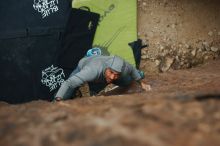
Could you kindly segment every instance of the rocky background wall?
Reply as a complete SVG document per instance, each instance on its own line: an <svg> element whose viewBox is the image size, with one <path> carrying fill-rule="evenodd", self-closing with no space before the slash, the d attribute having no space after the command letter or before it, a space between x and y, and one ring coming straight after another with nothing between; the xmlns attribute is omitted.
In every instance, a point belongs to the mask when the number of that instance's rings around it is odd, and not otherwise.
<svg viewBox="0 0 220 146"><path fill-rule="evenodd" d="M211 60L218 58L220 55L220 0L151 0L138 0L138 37L142 39L144 44L148 43L150 47L142 49L142 61L141 68L147 72L148 74L168 71L170 69L177 69L190 68Z"/></svg>

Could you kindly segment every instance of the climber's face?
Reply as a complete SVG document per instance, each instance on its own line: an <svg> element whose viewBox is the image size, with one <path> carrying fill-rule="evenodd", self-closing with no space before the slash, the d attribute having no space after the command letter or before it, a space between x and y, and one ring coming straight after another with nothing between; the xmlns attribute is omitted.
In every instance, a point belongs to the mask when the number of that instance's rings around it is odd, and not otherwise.
<svg viewBox="0 0 220 146"><path fill-rule="evenodd" d="M105 74L106 82L109 84L118 79L119 79L120 75L121 74L109 68L108 67L105 71Z"/></svg>

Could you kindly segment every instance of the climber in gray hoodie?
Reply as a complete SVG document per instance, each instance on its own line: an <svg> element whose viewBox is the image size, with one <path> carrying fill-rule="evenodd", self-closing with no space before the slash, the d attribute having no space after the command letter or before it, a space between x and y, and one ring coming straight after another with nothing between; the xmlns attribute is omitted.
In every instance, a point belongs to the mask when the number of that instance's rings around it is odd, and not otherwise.
<svg viewBox="0 0 220 146"><path fill-rule="evenodd" d="M85 83L88 83L90 88L90 94L93 95L104 89L108 84L112 83L121 87L125 87L130 85L133 80L137 81L141 85L144 90L150 90L150 85L148 85L141 81L143 77L137 69L127 62L121 58L117 56L110 56L94 55L96 56L86 57L82 58L79 62L77 67L71 74L67 80L63 82L56 95L55 98L56 101L64 100L69 99L72 97L76 89Z"/></svg>

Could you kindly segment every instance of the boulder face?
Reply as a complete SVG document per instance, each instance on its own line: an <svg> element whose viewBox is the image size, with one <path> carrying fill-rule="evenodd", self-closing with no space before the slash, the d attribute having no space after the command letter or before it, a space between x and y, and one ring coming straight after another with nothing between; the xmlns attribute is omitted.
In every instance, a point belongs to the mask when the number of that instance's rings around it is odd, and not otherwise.
<svg viewBox="0 0 220 146"><path fill-rule="evenodd" d="M105 96L86 97L60 102L33 101L25 104L11 105L0 101L0 146L43 146L58 145L97 146L108 146L131 145L144 146L148 145L155 146L168 146L172 145L185 146L205 146L209 145L216 146L220 145L220 88L220 60L218 59L199 67L186 70L169 71L158 75L146 76L146 80L152 87L152 91L144 92L135 84L133 88L124 90L119 92L111 91Z"/></svg>

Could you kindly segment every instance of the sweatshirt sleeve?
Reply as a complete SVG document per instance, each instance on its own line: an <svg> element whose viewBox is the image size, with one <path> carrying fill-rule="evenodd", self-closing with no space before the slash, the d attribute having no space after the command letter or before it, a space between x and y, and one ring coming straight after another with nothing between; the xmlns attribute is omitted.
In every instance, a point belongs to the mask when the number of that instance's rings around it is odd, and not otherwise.
<svg viewBox="0 0 220 146"><path fill-rule="evenodd" d="M141 79L141 76L136 68L130 64L126 62L125 63L125 70L126 68L127 72L129 72L129 73L133 79L137 81Z"/></svg>
<svg viewBox="0 0 220 146"><path fill-rule="evenodd" d="M63 82L56 95L56 97L60 97L64 99L68 99L71 98L72 95L75 89L76 88L82 85L87 82L92 81L96 78L97 74L97 72L90 67L85 66L82 70L69 78L67 80Z"/></svg>

